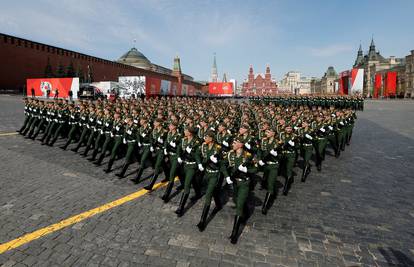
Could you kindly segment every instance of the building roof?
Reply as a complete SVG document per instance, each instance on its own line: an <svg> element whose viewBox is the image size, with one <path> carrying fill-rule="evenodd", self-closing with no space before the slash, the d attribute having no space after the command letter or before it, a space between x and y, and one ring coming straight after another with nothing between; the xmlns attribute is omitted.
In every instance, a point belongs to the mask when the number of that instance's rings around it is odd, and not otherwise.
<svg viewBox="0 0 414 267"><path fill-rule="evenodd" d="M152 65L150 61L139 51L134 47L120 57L116 62L134 66L135 67L146 69L151 69Z"/></svg>

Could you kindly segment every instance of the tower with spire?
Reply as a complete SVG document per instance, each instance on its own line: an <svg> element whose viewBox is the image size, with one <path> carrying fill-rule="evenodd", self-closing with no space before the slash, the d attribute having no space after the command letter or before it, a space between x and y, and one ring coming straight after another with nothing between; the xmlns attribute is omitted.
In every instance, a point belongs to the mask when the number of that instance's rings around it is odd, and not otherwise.
<svg viewBox="0 0 414 267"><path fill-rule="evenodd" d="M211 71L211 82L218 82L218 74L216 60L216 53L214 53L213 65Z"/></svg>
<svg viewBox="0 0 414 267"><path fill-rule="evenodd" d="M177 78L178 83L177 88L177 94L180 95L181 95L182 86L183 76L181 71L180 60L179 56L177 55L174 59L173 69L172 71L172 75L176 76Z"/></svg>

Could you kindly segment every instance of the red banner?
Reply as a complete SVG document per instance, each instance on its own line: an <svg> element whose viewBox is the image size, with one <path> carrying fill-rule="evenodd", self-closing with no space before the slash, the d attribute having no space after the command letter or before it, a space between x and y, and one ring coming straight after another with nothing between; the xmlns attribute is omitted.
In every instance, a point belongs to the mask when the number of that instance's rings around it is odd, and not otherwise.
<svg viewBox="0 0 414 267"><path fill-rule="evenodd" d="M373 97L377 99L380 94L380 93L382 86L382 76L381 74L377 74L375 75L374 88Z"/></svg>
<svg viewBox="0 0 414 267"><path fill-rule="evenodd" d="M394 96L396 95L397 79L397 73L395 72L387 72L386 76L385 87L386 94L383 95L388 96Z"/></svg>
<svg viewBox="0 0 414 267"><path fill-rule="evenodd" d="M69 91L72 91L73 95L73 99L77 97L77 93L79 90L79 78L41 78L39 79L27 79L27 95L30 96L34 95L36 97L42 97L47 98L47 93L49 90L50 97L54 97L57 89L58 93L57 97L62 98L69 98Z"/></svg>
<svg viewBox="0 0 414 267"><path fill-rule="evenodd" d="M233 93L233 84L228 82L218 82L214 83L209 83L209 94L214 95L232 95Z"/></svg>

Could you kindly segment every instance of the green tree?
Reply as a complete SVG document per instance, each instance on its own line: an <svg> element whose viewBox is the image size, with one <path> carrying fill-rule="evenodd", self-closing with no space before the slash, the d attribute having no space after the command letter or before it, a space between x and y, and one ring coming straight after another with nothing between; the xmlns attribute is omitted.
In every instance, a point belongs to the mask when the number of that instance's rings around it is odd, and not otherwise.
<svg viewBox="0 0 414 267"><path fill-rule="evenodd" d="M84 75L82 67L79 65L76 75L76 77L80 78L79 79L79 82L82 83L84 82Z"/></svg>
<svg viewBox="0 0 414 267"><path fill-rule="evenodd" d="M73 62L71 61L67 68L66 77L75 77L76 74L75 71L73 64Z"/></svg>
<svg viewBox="0 0 414 267"><path fill-rule="evenodd" d="M60 62L59 65L57 69L56 76L56 77L61 78L65 77L66 75L65 70L62 64Z"/></svg>
<svg viewBox="0 0 414 267"><path fill-rule="evenodd" d="M47 64L45 68L44 75L45 78L50 78L54 77L54 76L51 64L50 63L50 58L47 59Z"/></svg>

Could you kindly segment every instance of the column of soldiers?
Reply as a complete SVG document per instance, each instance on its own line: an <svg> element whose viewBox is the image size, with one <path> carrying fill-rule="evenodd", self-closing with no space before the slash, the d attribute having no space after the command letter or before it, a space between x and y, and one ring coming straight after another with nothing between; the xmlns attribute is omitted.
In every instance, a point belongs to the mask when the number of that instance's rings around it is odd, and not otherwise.
<svg viewBox="0 0 414 267"><path fill-rule="evenodd" d="M301 181L305 182L311 171L311 161L313 154L317 171L321 171L327 148L331 150L337 158L350 142L356 117L356 110L363 110L363 104L359 97L337 96L314 96L298 97L286 96L273 98L255 98L248 101L215 100L196 98L154 98L110 101L104 100L70 103L64 100L47 101L35 99L25 99L25 119L22 127L18 132L34 140L40 133L42 145L53 146L60 137L64 140L63 151L73 144L72 151L77 152L84 146L82 156L86 157L92 152L89 160L100 166L107 157L105 172L111 172L115 159L122 159L123 163L120 173L115 174L120 178L124 178L132 163L138 161L138 169L133 175L132 180L136 183L143 182L143 171L148 168L154 169L144 189L152 190L160 175L164 173L163 181L167 184L161 200L169 202L175 182L180 181L177 190L181 191L180 201L176 212L177 216L183 217L192 188L195 195L189 200L193 202L204 196L204 207L197 227L203 232L206 227L212 199L215 205L213 214L222 209L224 188L232 187L233 199L236 209L233 228L230 238L232 243L236 243L240 233L240 226L248 217L247 199L257 181L266 192L263 202L262 213L266 215L277 194L277 180L280 176L283 181L283 194L287 195L294 181L294 168L297 164L302 168Z"/></svg>

